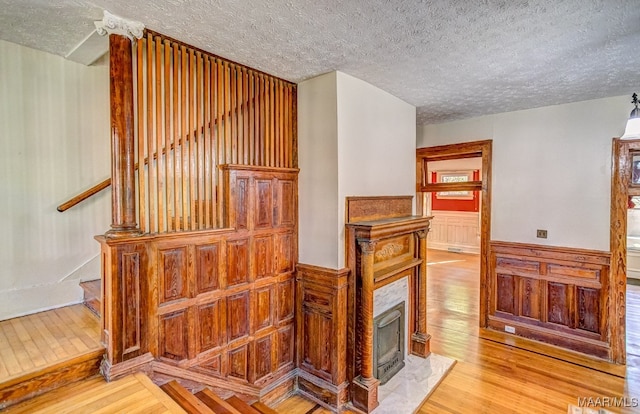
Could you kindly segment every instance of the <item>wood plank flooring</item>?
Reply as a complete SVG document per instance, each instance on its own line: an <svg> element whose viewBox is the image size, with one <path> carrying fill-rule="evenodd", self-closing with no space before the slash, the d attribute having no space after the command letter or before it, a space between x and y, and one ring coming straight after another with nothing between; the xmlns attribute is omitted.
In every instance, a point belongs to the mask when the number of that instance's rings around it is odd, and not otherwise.
<svg viewBox="0 0 640 414"><path fill-rule="evenodd" d="M68 360L76 358L81 355L99 351L103 349L100 343L100 333L99 320L84 306L79 304L8 320L0 321L0 384L6 383L29 374L38 372L48 367L56 365Z"/></svg>
<svg viewBox="0 0 640 414"><path fill-rule="evenodd" d="M8 409L6 414L56 414L60 413L75 414L106 414L113 413L142 414L185 413L185 411L146 376L146 375L138 373L107 384L102 377L97 377L66 386Z"/></svg>

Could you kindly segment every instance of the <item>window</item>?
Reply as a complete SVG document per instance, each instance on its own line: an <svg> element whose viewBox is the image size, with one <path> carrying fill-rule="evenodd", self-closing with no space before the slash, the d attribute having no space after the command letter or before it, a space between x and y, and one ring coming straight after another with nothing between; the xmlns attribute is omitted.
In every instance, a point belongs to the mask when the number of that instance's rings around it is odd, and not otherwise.
<svg viewBox="0 0 640 414"><path fill-rule="evenodd" d="M473 171L442 171L437 173L437 183L455 183L472 181ZM473 191L446 191L436 193L437 198L468 200L473 199Z"/></svg>

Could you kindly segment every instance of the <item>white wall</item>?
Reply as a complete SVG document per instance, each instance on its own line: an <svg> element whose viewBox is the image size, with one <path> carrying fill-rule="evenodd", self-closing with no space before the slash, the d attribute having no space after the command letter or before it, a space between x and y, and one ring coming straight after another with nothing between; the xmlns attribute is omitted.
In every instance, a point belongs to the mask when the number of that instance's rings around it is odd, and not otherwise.
<svg viewBox="0 0 640 414"><path fill-rule="evenodd" d="M57 205L110 175L108 61L104 59L90 67L67 61L62 58L0 40L0 170L0 264L0 320L15 316L81 301L81 291L78 287L78 278L86 276L86 268L95 269L100 247L92 236L106 232L110 222L110 193L106 191L63 213L56 212Z"/></svg>
<svg viewBox="0 0 640 414"><path fill-rule="evenodd" d="M298 84L298 161L300 170L299 178L299 259L301 263L333 268L338 264L338 250L336 244L339 234L334 224L338 222L338 165L337 122L337 96L336 71Z"/></svg>
<svg viewBox="0 0 640 414"><path fill-rule="evenodd" d="M305 81L298 85L298 131L300 176L299 195L299 259L302 263L337 269L344 268L344 237L345 197L369 195L413 195L415 176L415 107L367 83L340 72L334 72Z"/></svg>
<svg viewBox="0 0 640 414"><path fill-rule="evenodd" d="M416 111L415 107L372 85L339 71L337 75L338 95L338 157L339 161L338 216L337 228L340 235L337 246L339 254L338 268L344 267L344 235L345 197L353 196L415 195L415 153Z"/></svg>
<svg viewBox="0 0 640 414"><path fill-rule="evenodd" d="M422 126L417 132L417 148L493 138L492 207L492 224L491 239L496 240L593 249L608 251L611 171L611 143L613 137L621 136L631 108L629 96L622 96L493 115L455 122ZM548 229L548 239L536 239L536 229Z"/></svg>

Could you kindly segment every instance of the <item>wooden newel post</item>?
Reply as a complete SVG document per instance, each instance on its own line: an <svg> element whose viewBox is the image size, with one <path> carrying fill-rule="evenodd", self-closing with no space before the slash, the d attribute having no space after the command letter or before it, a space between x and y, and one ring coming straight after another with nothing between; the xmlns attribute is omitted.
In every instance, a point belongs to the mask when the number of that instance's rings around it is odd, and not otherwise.
<svg viewBox="0 0 640 414"><path fill-rule="evenodd" d="M423 357L427 357L430 353L430 336L427 332L427 275L427 235L430 227L425 228L427 229L416 232L419 244L418 248L418 252L421 263L417 270L416 294L417 306L417 314L415 330L412 334L411 338L412 342L411 350L413 354Z"/></svg>
<svg viewBox="0 0 640 414"><path fill-rule="evenodd" d="M110 95L111 129L112 173L112 220L111 229L106 235L113 237L129 236L141 233L136 222L135 162L133 74L132 43L128 37L118 34L109 34L110 69Z"/></svg>
<svg viewBox="0 0 640 414"><path fill-rule="evenodd" d="M363 240L358 242L361 250L361 300L359 316L361 319L360 345L361 353L361 362L360 375L354 378L352 390L352 399L354 406L366 412L370 412L379 405L378 398L378 392L379 380L373 376L373 339L374 329L373 325L374 283L374 256L376 241Z"/></svg>

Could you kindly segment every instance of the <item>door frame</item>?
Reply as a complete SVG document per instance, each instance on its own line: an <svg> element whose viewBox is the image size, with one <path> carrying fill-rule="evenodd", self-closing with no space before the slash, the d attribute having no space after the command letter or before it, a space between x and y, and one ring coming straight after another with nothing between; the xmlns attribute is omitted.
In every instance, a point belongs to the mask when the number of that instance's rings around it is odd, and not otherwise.
<svg viewBox="0 0 640 414"><path fill-rule="evenodd" d="M416 175L417 211L422 211L422 194L437 191L454 191L458 190L481 191L480 224L481 222L480 237L480 272L479 327L484 328L488 323L489 285L488 281L489 269L489 252L491 229L491 198L492 140L479 141L420 148L416 149ZM440 184L428 184L427 173L427 162L467 158L482 157L481 181L462 183Z"/></svg>
<svg viewBox="0 0 640 414"><path fill-rule="evenodd" d="M611 257L609 305L610 337L611 355L613 362L620 364L626 364L626 288L627 278L626 274L627 264L627 229L628 199L629 195L640 195L640 188L630 189L633 153L640 154L640 140L624 140L614 137L612 145L612 167L610 225L610 245Z"/></svg>

